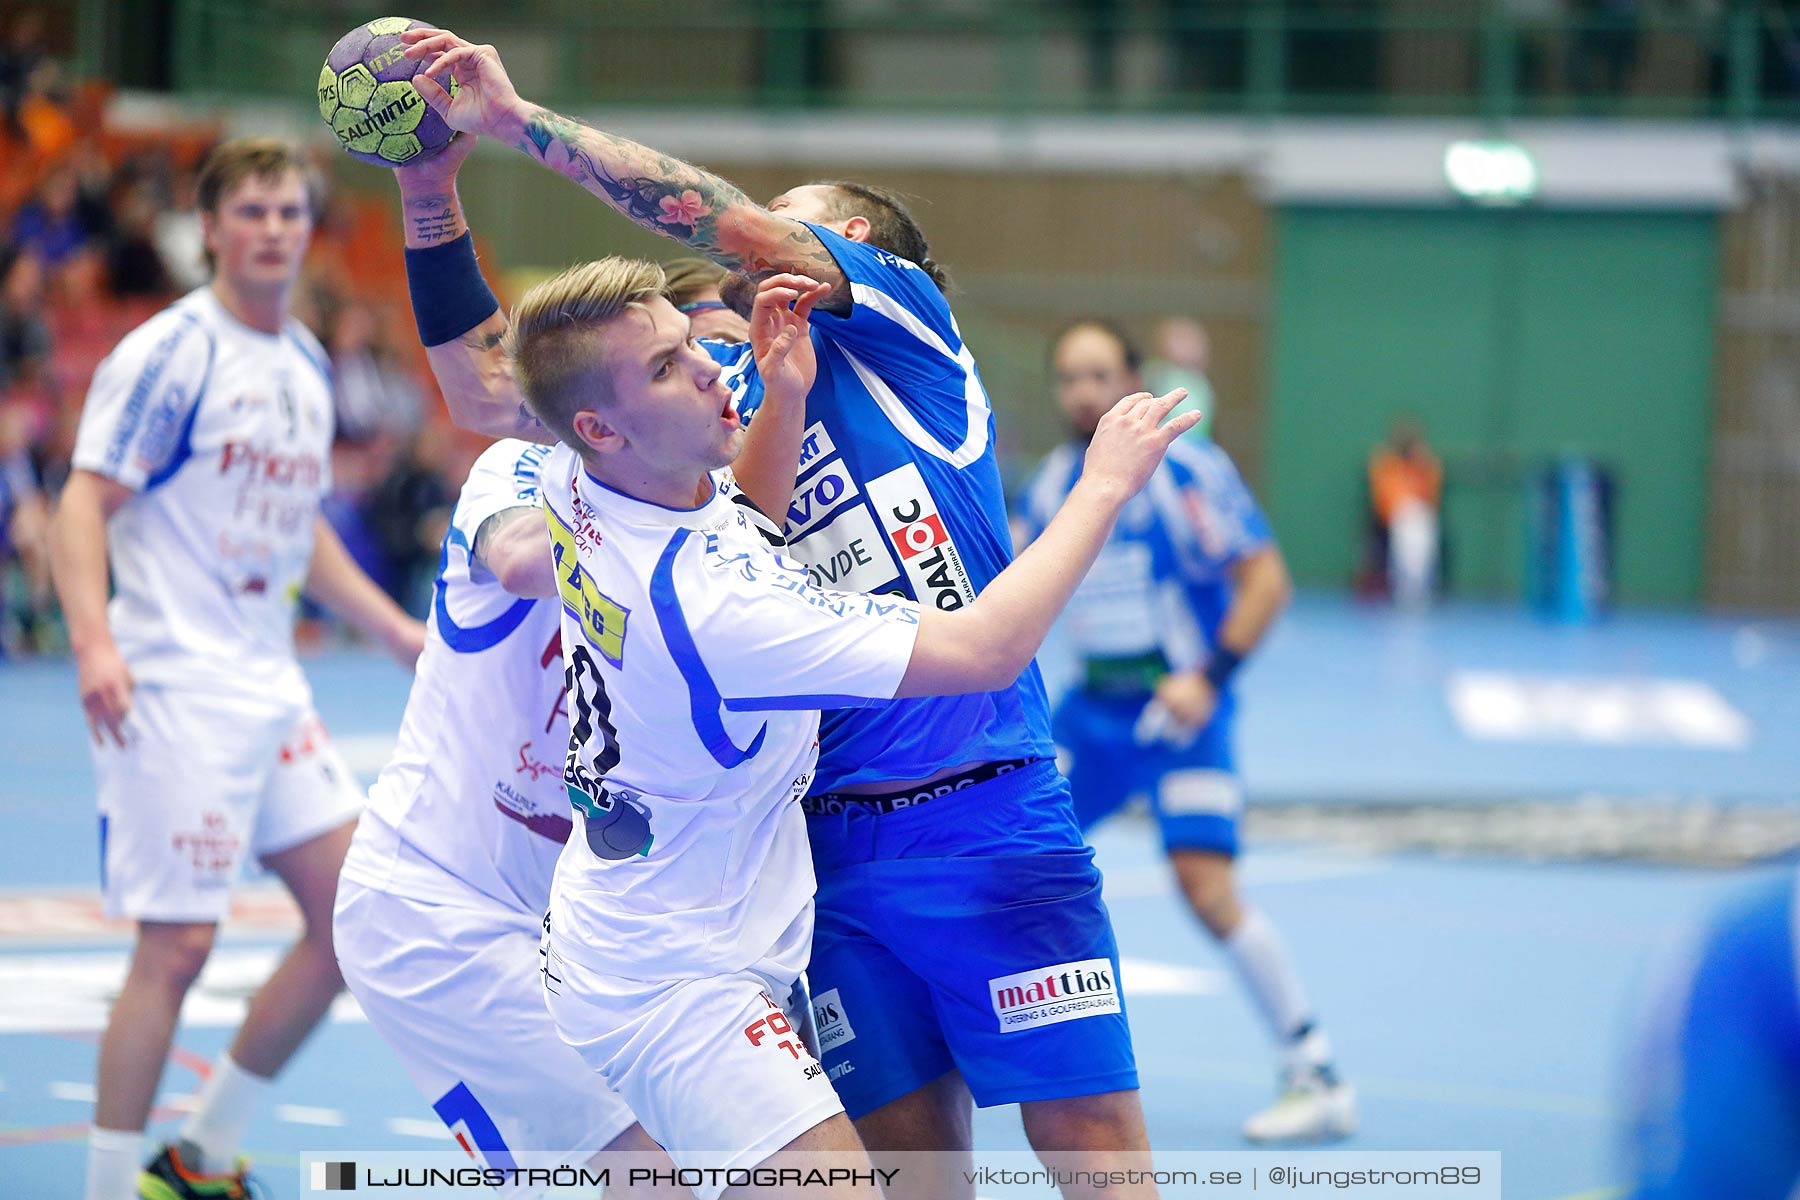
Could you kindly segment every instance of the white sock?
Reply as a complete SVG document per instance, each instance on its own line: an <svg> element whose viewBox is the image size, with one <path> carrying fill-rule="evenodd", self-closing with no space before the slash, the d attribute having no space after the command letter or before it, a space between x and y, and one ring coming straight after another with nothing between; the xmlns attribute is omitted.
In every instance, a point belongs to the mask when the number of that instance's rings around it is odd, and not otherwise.
<svg viewBox="0 0 1800 1200"><path fill-rule="evenodd" d="M258 1104L271 1081L250 1073L234 1062L228 1051L220 1056L200 1093L198 1107L182 1128L179 1138L193 1144L200 1152L200 1162L187 1164L204 1173L228 1173L233 1169Z"/></svg>
<svg viewBox="0 0 1800 1200"><path fill-rule="evenodd" d="M146 1162L146 1137L142 1131L122 1131L103 1128L96 1125L90 1128L84 1200L136 1200L138 1175Z"/></svg>
<svg viewBox="0 0 1800 1200"><path fill-rule="evenodd" d="M1329 1061L1329 1049L1322 1034L1312 1028L1311 1008L1284 941L1272 922L1257 908L1245 906L1240 923L1223 944L1276 1041L1289 1051L1305 1047L1311 1052L1323 1048L1325 1058L1305 1064L1319 1067Z"/></svg>
<svg viewBox="0 0 1800 1200"><path fill-rule="evenodd" d="M1307 1025L1303 1032L1289 1042L1285 1051L1284 1069L1290 1077L1299 1076L1321 1077L1328 1083L1336 1083L1337 1077L1333 1064L1333 1055L1329 1040L1323 1030L1314 1025Z"/></svg>

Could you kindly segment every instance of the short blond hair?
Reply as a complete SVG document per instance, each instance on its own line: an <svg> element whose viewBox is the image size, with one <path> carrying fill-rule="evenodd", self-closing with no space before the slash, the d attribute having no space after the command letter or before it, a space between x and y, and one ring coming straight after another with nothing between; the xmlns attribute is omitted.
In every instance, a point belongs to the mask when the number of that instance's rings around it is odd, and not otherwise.
<svg viewBox="0 0 1800 1200"><path fill-rule="evenodd" d="M573 426L574 414L601 406L612 400L611 380L604 368L605 340L598 327L629 309L638 308L665 292L664 270L656 263L614 256L573 267L531 288L515 307L504 343L527 407L537 419L570 446L580 451L582 443Z"/></svg>

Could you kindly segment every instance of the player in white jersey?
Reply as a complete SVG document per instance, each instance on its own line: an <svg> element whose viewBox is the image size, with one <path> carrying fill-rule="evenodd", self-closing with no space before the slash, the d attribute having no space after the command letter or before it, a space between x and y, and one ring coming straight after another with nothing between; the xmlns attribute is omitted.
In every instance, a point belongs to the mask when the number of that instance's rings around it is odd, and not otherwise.
<svg viewBox="0 0 1800 1200"><path fill-rule="evenodd" d="M560 623L548 536L539 498L539 471L551 447L504 439L480 455L460 493L443 547L430 626L393 756L372 789L338 883L334 943L346 982L374 1026L463 1147L492 1168L514 1172L503 1195L536 1196L549 1183L544 1159L516 1160L519 1151L559 1155L569 1164L585 1162L598 1148L655 1150L617 1095L594 1087L591 1069L559 1039L545 1007L537 968L539 936L554 867L571 827L561 765L568 738Z"/></svg>
<svg viewBox="0 0 1800 1200"><path fill-rule="evenodd" d="M410 666L424 633L356 567L317 509L328 486L332 387L322 348L287 312L316 209L301 158L282 143L258 139L224 144L209 158L199 180L203 224L215 278L129 334L98 369L81 418L71 477L59 500L53 562L77 663L81 699L94 739L106 910L138 922L132 963L102 1040L86 1196L93 1200L241 1195L245 1183L236 1154L260 1093L310 1032L342 985L328 936L336 879L361 797L312 707L310 690L293 654L293 618L301 592L325 604ZM178 1147L166 1147L142 1174L143 1132L184 996L205 962L245 855L253 854L292 891L306 922L303 935L255 998L232 1046L212 1070Z"/></svg>
<svg viewBox="0 0 1800 1200"><path fill-rule="evenodd" d="M496 1168L513 1169L519 1150L557 1155L574 1164L600 1150L657 1151L621 1099L594 1084L592 1069L560 1039L546 1009L538 968L540 935L555 863L571 828L562 767L570 736L560 635L561 604L537 602L557 595L549 530L540 503L539 476L550 446L508 439L495 444L478 459L459 497L444 544L428 636L394 756L372 790L340 879L334 939L348 986L433 1106L469 1150ZM744 486L766 504L786 506L795 465L746 452ZM766 307L794 299L793 290L771 286L758 301ZM785 428L778 411L751 442L782 436ZM541 1191L529 1176L514 1175L519 1196Z"/></svg>
<svg viewBox="0 0 1800 1200"><path fill-rule="evenodd" d="M1017 678L1102 543L1118 511L1191 418L1157 426L1180 396L1127 398L1101 425L1081 487L1034 548L958 613L924 612L911 600L827 592L767 544L778 535L723 469L737 458L745 437L720 367L689 335L689 321L661 296L662 274L654 265L613 259L574 269L533 289L515 314L510 355L530 410L566 444L543 468L543 490L561 594L572 725L564 778L578 818L557 869L545 939L545 990L559 1032L616 1088L704 1199L731 1185L763 1190L751 1169L782 1152L845 1151L863 1166L839 1191L875 1195L873 1172L788 1003L810 950L813 877L800 807L817 755L818 708L910 695L992 690ZM791 348L758 364L771 402L796 410L814 370L803 302L778 340ZM434 366L449 392L493 384L485 350L461 337L464 371ZM798 299L824 293L808 281L778 276ZM796 462L801 421L792 420L784 447Z"/></svg>

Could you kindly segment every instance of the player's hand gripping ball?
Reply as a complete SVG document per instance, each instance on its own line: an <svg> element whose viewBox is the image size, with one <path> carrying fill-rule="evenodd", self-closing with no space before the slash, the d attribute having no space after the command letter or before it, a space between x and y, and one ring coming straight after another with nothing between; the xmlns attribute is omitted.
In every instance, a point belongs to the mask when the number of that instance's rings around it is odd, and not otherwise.
<svg viewBox="0 0 1800 1200"><path fill-rule="evenodd" d="M344 150L360 161L392 168L427 158L443 149L456 134L426 103L410 81L425 63L405 57L401 32L428 24L405 17L383 17L358 26L338 40L321 69L318 84L319 111ZM449 87L453 96L458 89L453 78Z"/></svg>

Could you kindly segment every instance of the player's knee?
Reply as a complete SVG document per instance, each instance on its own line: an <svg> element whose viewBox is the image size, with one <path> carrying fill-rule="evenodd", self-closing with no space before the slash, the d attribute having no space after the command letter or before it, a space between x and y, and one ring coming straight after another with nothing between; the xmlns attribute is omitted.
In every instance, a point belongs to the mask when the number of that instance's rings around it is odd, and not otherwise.
<svg viewBox="0 0 1800 1200"><path fill-rule="evenodd" d="M1138 1092L1131 1090L1024 1103L1020 1107L1028 1140L1038 1154L1083 1151L1132 1151L1149 1149Z"/></svg>
<svg viewBox="0 0 1800 1200"><path fill-rule="evenodd" d="M1236 929L1242 918L1242 909L1233 892L1229 888L1219 891L1208 891L1196 896L1190 894L1190 902L1198 918L1214 938L1222 940L1228 938Z"/></svg>
<svg viewBox="0 0 1800 1200"><path fill-rule="evenodd" d="M132 973L142 981L172 992L184 993L197 979L209 958L214 940L215 927L207 924L155 925L142 926L132 965Z"/></svg>
<svg viewBox="0 0 1800 1200"><path fill-rule="evenodd" d="M1196 915L1216 938L1225 938L1234 930L1242 915L1229 858L1218 854L1189 851L1175 851L1172 858L1182 889Z"/></svg>

